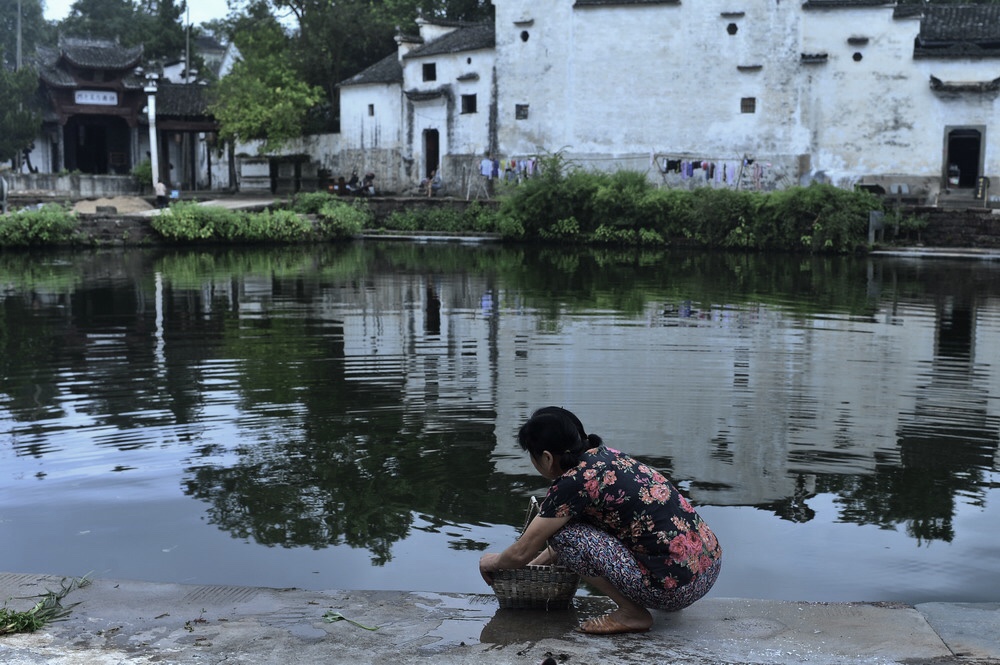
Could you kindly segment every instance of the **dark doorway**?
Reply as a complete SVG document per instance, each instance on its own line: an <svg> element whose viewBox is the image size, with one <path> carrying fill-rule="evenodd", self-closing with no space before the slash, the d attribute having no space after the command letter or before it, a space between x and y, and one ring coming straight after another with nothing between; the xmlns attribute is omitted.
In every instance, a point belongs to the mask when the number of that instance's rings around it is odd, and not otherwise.
<svg viewBox="0 0 1000 665"><path fill-rule="evenodd" d="M122 118L79 115L70 118L64 127L65 168L70 171L77 171L87 174L127 174L131 171L130 154L130 130Z"/></svg>
<svg viewBox="0 0 1000 665"><path fill-rule="evenodd" d="M428 129L424 131L424 152L425 158L424 177L428 177L431 172L439 168L440 155L439 134L438 130L434 129Z"/></svg>
<svg viewBox="0 0 1000 665"><path fill-rule="evenodd" d="M947 145L947 156L946 163L947 167L956 166L958 170L958 188L971 188L976 185L976 181L980 174L982 135L980 131L975 129L955 129L948 132Z"/></svg>

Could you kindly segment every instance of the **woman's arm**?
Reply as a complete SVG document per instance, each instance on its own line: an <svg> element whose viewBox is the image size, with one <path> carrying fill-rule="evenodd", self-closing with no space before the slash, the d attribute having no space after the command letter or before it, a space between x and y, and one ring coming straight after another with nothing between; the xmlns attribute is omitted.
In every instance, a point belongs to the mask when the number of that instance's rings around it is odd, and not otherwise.
<svg viewBox="0 0 1000 665"><path fill-rule="evenodd" d="M546 541L569 521L570 517L556 518L544 518L537 515L531 522L521 537L500 553L485 553L480 560L480 572L487 584L492 585L494 572L503 569L514 569L523 567L529 563L548 562L551 555L548 552Z"/></svg>

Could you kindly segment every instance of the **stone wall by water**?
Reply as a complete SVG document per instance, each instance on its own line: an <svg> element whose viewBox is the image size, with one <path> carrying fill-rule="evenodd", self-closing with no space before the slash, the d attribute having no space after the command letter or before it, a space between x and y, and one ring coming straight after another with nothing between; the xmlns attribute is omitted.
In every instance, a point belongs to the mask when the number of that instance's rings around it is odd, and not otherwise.
<svg viewBox="0 0 1000 665"><path fill-rule="evenodd" d="M968 208L960 211L937 208L916 208L913 213L927 219L927 226L917 234L917 242L929 247L951 247L1000 248L1000 214L1000 210Z"/></svg>

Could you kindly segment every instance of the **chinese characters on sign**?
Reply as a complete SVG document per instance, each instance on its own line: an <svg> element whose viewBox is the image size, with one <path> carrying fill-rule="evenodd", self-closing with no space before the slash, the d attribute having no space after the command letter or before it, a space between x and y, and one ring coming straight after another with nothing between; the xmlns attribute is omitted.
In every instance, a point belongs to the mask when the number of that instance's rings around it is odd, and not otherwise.
<svg viewBox="0 0 1000 665"><path fill-rule="evenodd" d="M79 90L75 92L75 103L82 105L118 106L118 93L114 91L105 91Z"/></svg>

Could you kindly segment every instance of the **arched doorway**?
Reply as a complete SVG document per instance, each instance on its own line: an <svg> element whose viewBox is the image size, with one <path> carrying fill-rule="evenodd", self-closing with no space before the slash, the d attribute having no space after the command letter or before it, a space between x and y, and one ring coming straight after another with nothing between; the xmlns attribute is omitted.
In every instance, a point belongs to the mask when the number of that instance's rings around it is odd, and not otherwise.
<svg viewBox="0 0 1000 665"><path fill-rule="evenodd" d="M978 178L982 173L982 161L983 131L976 128L951 128L946 131L946 151L945 166L948 186L952 188L974 188Z"/></svg>

